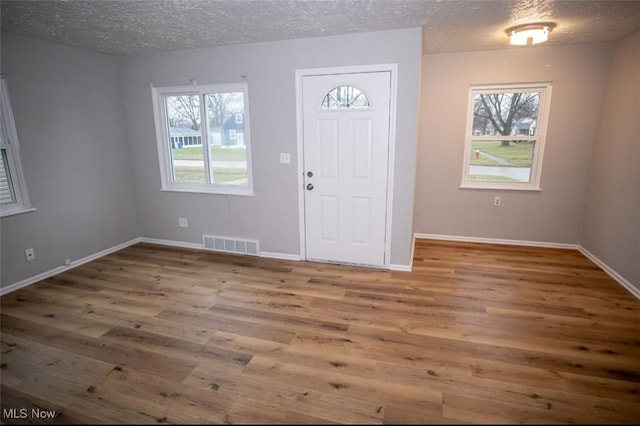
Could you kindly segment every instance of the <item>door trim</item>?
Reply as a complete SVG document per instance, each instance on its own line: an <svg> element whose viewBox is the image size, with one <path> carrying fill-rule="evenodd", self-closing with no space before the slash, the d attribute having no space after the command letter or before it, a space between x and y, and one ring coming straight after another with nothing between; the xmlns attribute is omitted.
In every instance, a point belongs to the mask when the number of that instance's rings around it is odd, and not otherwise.
<svg viewBox="0 0 640 426"><path fill-rule="evenodd" d="M379 72L390 72L391 84L390 90L389 123L389 141L388 164L387 195L385 234L385 254L384 269L391 269L392 214L393 208L395 165L396 106L397 82L397 64L383 64L305 69L299 69L295 71L296 97L297 158L297 174L299 221L300 249L300 260L306 260L306 241L304 192L304 155L302 85L303 78L307 76L315 76L337 74L349 74Z"/></svg>

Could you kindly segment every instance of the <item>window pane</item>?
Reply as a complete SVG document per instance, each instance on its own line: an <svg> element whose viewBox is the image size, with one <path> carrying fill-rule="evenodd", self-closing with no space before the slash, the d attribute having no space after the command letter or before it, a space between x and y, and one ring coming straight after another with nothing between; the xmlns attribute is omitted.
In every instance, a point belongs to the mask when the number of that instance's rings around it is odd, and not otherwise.
<svg viewBox="0 0 640 426"><path fill-rule="evenodd" d="M16 202L15 194L13 188L9 171L7 160L6 149L0 150L1 155L0 162L0 205L11 204Z"/></svg>
<svg viewBox="0 0 640 426"><path fill-rule="evenodd" d="M320 109L333 109L356 108L366 108L370 106L369 102L365 94L357 88L347 85L343 85L333 89L325 96Z"/></svg>
<svg viewBox="0 0 640 426"><path fill-rule="evenodd" d="M504 93L484 93L476 94L474 98L474 112L472 132L473 136L493 135L506 136L514 135L535 136L535 130L537 126L540 92L526 92Z"/></svg>
<svg viewBox="0 0 640 426"><path fill-rule="evenodd" d="M470 181L503 182L530 182L535 142L522 140L502 141L472 140L471 145L469 175Z"/></svg>
<svg viewBox="0 0 640 426"><path fill-rule="evenodd" d="M248 137L245 126L245 101L243 92L219 92L205 95L207 126L211 167L210 166L211 175L209 179L209 183L248 186L247 155L247 144Z"/></svg>
<svg viewBox="0 0 640 426"><path fill-rule="evenodd" d="M464 155L465 170L463 170L461 188L480 188L526 190L539 191L542 170L541 163L544 153L546 120L548 119L550 98L552 88L550 83L525 83L516 85L504 85L470 86L468 102L468 116Z"/></svg>
<svg viewBox="0 0 640 426"><path fill-rule="evenodd" d="M179 183L193 182L200 183L205 183L205 160L202 142L202 133L200 105L200 100L198 94L187 94L189 95L166 96L165 101L167 114L173 181Z"/></svg>

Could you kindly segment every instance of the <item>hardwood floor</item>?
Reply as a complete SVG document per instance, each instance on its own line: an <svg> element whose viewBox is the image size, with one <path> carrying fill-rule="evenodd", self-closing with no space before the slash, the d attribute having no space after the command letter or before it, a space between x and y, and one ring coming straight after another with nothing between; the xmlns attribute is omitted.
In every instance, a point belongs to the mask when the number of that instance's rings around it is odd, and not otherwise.
<svg viewBox="0 0 640 426"><path fill-rule="evenodd" d="M1 326L1 389L2 423L44 423L375 423L639 423L640 415L640 302L578 251L417 240L413 272L397 272L305 262L290 262L144 244L132 246L2 297Z"/></svg>

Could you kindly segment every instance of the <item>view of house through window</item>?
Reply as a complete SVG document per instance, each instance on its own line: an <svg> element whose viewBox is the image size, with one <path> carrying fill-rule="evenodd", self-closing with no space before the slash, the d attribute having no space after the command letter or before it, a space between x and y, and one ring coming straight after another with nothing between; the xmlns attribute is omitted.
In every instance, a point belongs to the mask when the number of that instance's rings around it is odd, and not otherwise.
<svg viewBox="0 0 640 426"><path fill-rule="evenodd" d="M197 86L193 88L157 88L156 100L162 103L159 110L164 128L162 133L164 137L162 153L166 156L165 161L166 169L163 181L165 187L169 189L200 190L207 192L233 192L235 187L242 192L251 189L250 181L248 124L246 118L246 86L242 85L226 86Z"/></svg>
<svg viewBox="0 0 640 426"><path fill-rule="evenodd" d="M465 151L465 167L462 186L471 187L517 189L539 189L539 182L546 124L547 105L550 92L550 84L538 85L502 86L471 88L467 134L467 147Z"/></svg>

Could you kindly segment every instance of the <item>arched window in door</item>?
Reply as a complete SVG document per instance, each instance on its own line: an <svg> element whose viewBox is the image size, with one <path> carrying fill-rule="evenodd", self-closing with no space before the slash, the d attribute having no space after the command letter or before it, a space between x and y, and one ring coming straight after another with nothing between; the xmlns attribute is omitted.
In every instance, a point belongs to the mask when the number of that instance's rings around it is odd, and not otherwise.
<svg viewBox="0 0 640 426"><path fill-rule="evenodd" d="M370 105L367 96L362 91L355 87L347 85L341 85L331 90L324 98L321 105L321 109L325 110L330 109L330 110L339 109L351 109L368 108Z"/></svg>

